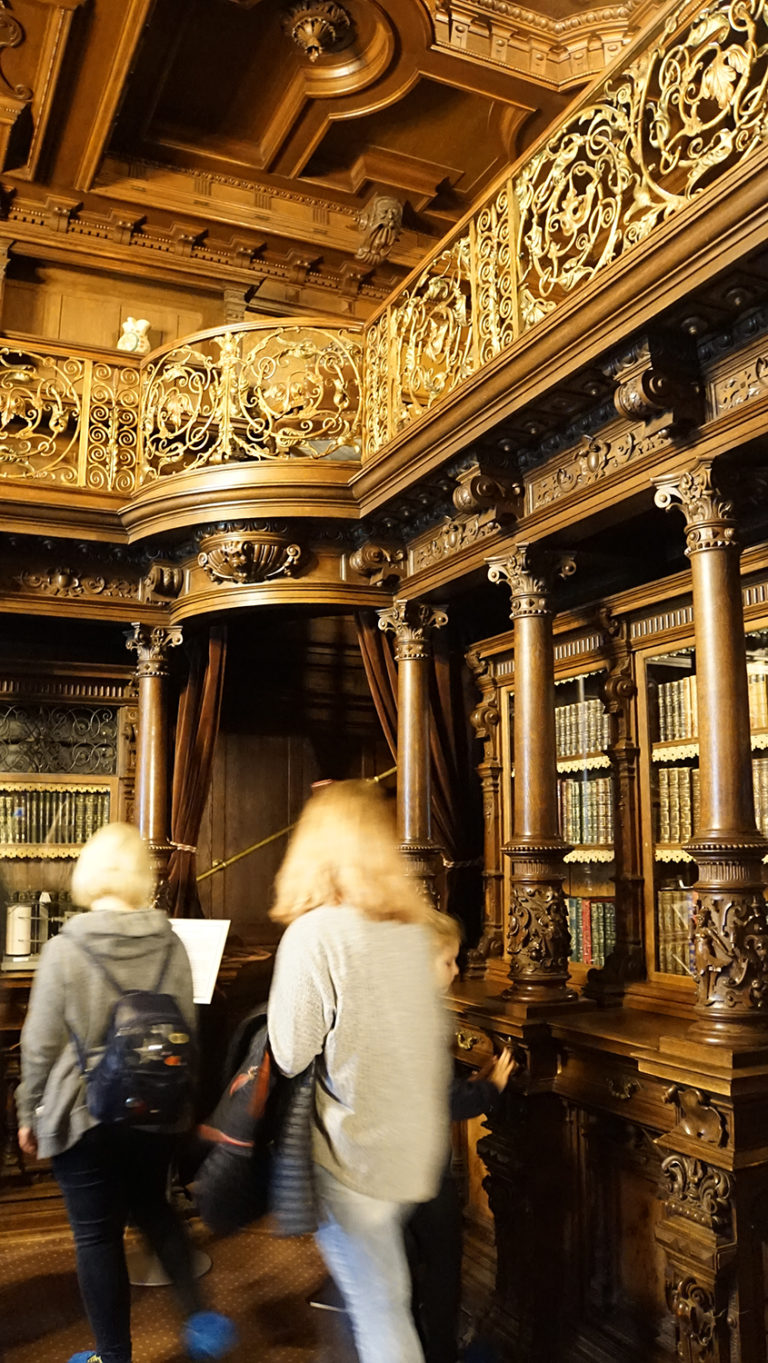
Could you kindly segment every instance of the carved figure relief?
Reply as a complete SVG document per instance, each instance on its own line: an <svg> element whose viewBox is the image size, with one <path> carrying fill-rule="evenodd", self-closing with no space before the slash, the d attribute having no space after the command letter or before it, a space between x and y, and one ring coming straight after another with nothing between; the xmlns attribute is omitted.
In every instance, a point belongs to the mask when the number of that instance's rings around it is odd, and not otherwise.
<svg viewBox="0 0 768 1363"><path fill-rule="evenodd" d="M399 200L391 196L377 195L371 201L364 211L358 216L358 224L364 237L355 254L356 258L372 266L379 264L390 252L401 232L403 217L403 206Z"/></svg>
<svg viewBox="0 0 768 1363"><path fill-rule="evenodd" d="M116 345L117 350L138 354L145 354L149 352L150 346L148 334L151 323L146 319L135 319L130 316L123 321L121 334Z"/></svg>

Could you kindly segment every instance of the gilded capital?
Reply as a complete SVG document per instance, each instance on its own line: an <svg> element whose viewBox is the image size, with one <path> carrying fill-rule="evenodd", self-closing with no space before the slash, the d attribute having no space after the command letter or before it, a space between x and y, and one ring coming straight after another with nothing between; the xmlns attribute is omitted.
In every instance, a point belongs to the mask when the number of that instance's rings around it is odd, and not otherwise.
<svg viewBox="0 0 768 1363"><path fill-rule="evenodd" d="M655 504L666 511L678 504L686 519L686 554L690 556L694 553L714 549L737 548L734 508L718 487L713 471L713 461L701 461L693 468L670 478L656 480Z"/></svg>
<svg viewBox="0 0 768 1363"><path fill-rule="evenodd" d="M139 622L133 622L131 627L133 634L126 634L126 648L137 653L137 674L139 678L154 677L163 677L168 675L168 654L170 649L182 643L182 629L178 626L170 627L158 626L150 628Z"/></svg>
<svg viewBox="0 0 768 1363"><path fill-rule="evenodd" d="M576 570L576 562L572 555L552 553L524 544L518 544L505 556L488 560L488 578L493 583L506 582L510 589L510 615L512 619L528 616L545 615L549 613L549 600L553 576L570 577Z"/></svg>
<svg viewBox="0 0 768 1363"><path fill-rule="evenodd" d="M431 657L431 632L446 625L448 617L446 611L422 602L397 599L392 607L378 612L380 631L395 633L395 655L397 662Z"/></svg>

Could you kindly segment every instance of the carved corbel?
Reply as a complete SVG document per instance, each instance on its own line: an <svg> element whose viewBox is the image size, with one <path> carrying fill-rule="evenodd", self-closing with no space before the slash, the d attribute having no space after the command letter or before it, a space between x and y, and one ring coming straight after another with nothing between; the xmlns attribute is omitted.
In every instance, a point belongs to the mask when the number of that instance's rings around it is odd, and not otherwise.
<svg viewBox="0 0 768 1363"><path fill-rule="evenodd" d="M180 256L190 257L196 246L200 245L206 236L206 230L196 230L185 224L173 223L170 229L170 235L173 251Z"/></svg>
<svg viewBox="0 0 768 1363"><path fill-rule="evenodd" d="M147 601L169 602L177 598L183 585L183 570L179 566L155 561L150 567L141 583L143 599Z"/></svg>
<svg viewBox="0 0 768 1363"><path fill-rule="evenodd" d="M453 505L458 512L472 513L493 509L495 518L500 521L507 518L517 519L522 512L523 486L520 481L508 475L492 472L483 466L482 462L478 461L457 475L457 485L452 496Z"/></svg>
<svg viewBox="0 0 768 1363"><path fill-rule="evenodd" d="M267 530L243 530L236 533L224 532L206 536L200 542L199 563L213 583L233 585L254 585L282 576L291 577L297 571L302 555L301 547L295 543L289 543L287 535Z"/></svg>
<svg viewBox="0 0 768 1363"><path fill-rule="evenodd" d="M402 230L403 206L399 200L391 196L376 195L358 218L357 223L363 235L361 243L356 252L356 258L370 267L376 266L390 253Z"/></svg>
<svg viewBox="0 0 768 1363"><path fill-rule="evenodd" d="M45 226L52 231L63 233L68 231L71 219L79 212L82 207L81 201L61 196L49 195L44 202L43 209Z"/></svg>
<svg viewBox="0 0 768 1363"><path fill-rule="evenodd" d="M356 549L349 557L349 565L356 572L369 579L370 585L391 591L395 591L405 571L406 563L406 551L401 547L392 547L368 541Z"/></svg>
<svg viewBox="0 0 768 1363"><path fill-rule="evenodd" d="M677 334L673 337L655 330L639 338L630 348L611 358L604 366L604 373L615 383L614 404L619 415L644 422L648 434L663 429L673 431L701 423L704 415L704 394L699 372L695 345L692 338Z"/></svg>

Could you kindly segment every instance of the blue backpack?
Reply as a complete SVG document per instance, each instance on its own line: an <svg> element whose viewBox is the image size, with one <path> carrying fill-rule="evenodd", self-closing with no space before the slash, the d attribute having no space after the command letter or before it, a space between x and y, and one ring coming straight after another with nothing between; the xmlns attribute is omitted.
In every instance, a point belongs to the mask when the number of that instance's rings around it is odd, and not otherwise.
<svg viewBox="0 0 768 1363"><path fill-rule="evenodd" d="M188 1024L172 995L160 992L174 946L173 938L169 943L154 990L123 990L100 956L80 941L75 943L98 968L118 997L112 1008L103 1047L97 1057L87 1055L81 1039L70 1029L87 1087L87 1108L97 1122L157 1127L173 1127L188 1114L191 1104L194 1058L194 1047Z"/></svg>

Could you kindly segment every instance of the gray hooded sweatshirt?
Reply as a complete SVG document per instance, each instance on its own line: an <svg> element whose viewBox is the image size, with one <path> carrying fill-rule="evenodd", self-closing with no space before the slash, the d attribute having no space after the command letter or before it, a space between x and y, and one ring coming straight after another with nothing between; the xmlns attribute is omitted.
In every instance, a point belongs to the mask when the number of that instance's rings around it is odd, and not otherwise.
<svg viewBox="0 0 768 1363"><path fill-rule="evenodd" d="M152 909L126 911L105 909L83 913L70 919L59 934L44 945L36 971L21 1039L22 1079L16 1093L18 1125L34 1128L41 1159L65 1152L96 1124L86 1107L86 1087L70 1032L74 1031L89 1054L103 1045L116 994L94 962L75 943L80 941L102 959L123 990L155 988L165 954L171 951L160 991L174 996L194 1035L195 1018L191 970L186 952L163 911Z"/></svg>

